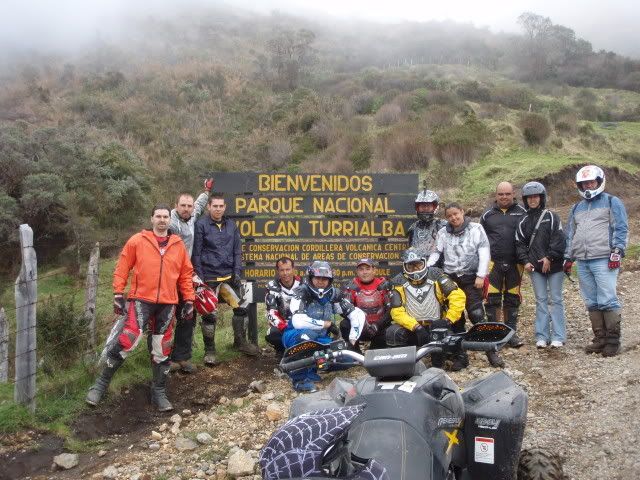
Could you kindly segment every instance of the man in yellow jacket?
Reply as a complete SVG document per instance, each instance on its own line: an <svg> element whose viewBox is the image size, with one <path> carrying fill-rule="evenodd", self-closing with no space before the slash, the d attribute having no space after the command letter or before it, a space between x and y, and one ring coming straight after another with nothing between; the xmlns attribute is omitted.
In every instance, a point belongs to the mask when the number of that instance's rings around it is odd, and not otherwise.
<svg viewBox="0 0 640 480"><path fill-rule="evenodd" d="M403 258L403 274L392 279L392 289L390 299L392 325L386 331L386 342L389 347L415 345L419 347L430 341L430 331L433 325L450 327L459 320L465 307L465 294L441 269L434 267L427 267L427 259L423 253L412 247L405 251ZM440 354L431 356L433 367L443 368L445 358Z"/></svg>

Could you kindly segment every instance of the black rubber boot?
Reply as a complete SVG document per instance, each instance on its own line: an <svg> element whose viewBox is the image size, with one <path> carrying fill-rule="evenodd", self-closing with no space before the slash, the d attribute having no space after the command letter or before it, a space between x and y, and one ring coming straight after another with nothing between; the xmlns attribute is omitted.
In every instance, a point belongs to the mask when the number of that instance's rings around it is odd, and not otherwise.
<svg viewBox="0 0 640 480"><path fill-rule="evenodd" d="M125 360L119 356L115 358L107 357L106 364L95 383L89 390L85 399L86 403L95 406L99 403L105 394L112 378L114 374Z"/></svg>
<svg viewBox="0 0 640 480"><path fill-rule="evenodd" d="M468 354L465 352L463 352L456 354L456 355L451 366L451 371L459 371L467 367L468 367L469 363Z"/></svg>
<svg viewBox="0 0 640 480"><path fill-rule="evenodd" d="M620 347L621 321L621 310L602 311L606 330L606 343L602 351L602 357L610 357L615 356L619 353Z"/></svg>
<svg viewBox="0 0 640 480"><path fill-rule="evenodd" d="M517 308L505 308L504 311L505 324L511 328L515 332L507 344L510 348L519 348L524 345L524 342L518 337L517 332L518 314L519 312Z"/></svg>
<svg viewBox="0 0 640 480"><path fill-rule="evenodd" d="M166 383L170 367L170 365L165 363L161 364L152 363L153 377L153 383L151 389L151 402L157 407L158 411L163 412L173 410L173 406L168 399L166 393Z"/></svg>
<svg viewBox="0 0 640 480"><path fill-rule="evenodd" d="M260 355L260 351L257 346L247 341L245 323L246 317L235 315L232 318L232 325L234 336L234 347L243 354L250 356L256 356Z"/></svg>
<svg viewBox="0 0 640 480"><path fill-rule="evenodd" d="M596 310L592 311L589 311L589 316L592 326L592 330L594 334L594 337L591 343L585 347L585 352L589 354L594 353L602 353L607 343L607 330L605 326L605 319L603 311Z"/></svg>
<svg viewBox="0 0 640 480"><path fill-rule="evenodd" d="M497 352L493 351L487 351L486 354L488 360L491 366L494 367L502 368L506 365L505 364L501 357L499 356Z"/></svg>
<svg viewBox="0 0 640 480"><path fill-rule="evenodd" d="M217 363L215 341L215 335L217 319L214 315L208 315L203 317L201 325L202 332L205 351L203 362L206 365L212 366Z"/></svg>
<svg viewBox="0 0 640 480"><path fill-rule="evenodd" d="M498 309L497 306L493 305L485 304L484 309L485 307L485 312L487 321L490 322L495 322L499 321L498 318L497 313Z"/></svg>

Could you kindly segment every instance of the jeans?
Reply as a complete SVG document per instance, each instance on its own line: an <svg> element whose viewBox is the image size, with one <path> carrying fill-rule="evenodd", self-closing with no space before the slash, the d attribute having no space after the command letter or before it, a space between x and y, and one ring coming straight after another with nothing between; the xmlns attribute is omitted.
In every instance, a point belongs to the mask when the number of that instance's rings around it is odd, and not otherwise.
<svg viewBox="0 0 640 480"><path fill-rule="evenodd" d="M550 274L543 274L535 271L530 273L530 278L534 291L536 302L536 311L535 328L536 340L566 342L565 316L562 290L564 278L564 274L562 271Z"/></svg>
<svg viewBox="0 0 640 480"><path fill-rule="evenodd" d="M622 308L616 293L617 277L620 269L608 269L608 258L598 258L600 259L580 260L577 261L577 266L579 282L581 293L587 308L590 311L598 310L603 311L617 310Z"/></svg>

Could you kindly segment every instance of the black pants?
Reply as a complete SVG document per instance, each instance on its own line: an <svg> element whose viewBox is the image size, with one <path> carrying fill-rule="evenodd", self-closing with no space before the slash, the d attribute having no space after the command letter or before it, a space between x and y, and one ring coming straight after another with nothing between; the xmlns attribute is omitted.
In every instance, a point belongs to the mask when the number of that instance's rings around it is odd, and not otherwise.
<svg viewBox="0 0 640 480"><path fill-rule="evenodd" d="M379 329L375 336L370 336L365 328L359 339L354 346L353 350L360 351L359 345L361 340L366 341L370 341L370 349L377 349L386 348L387 344L386 345L385 335L386 329L384 326ZM341 322L339 326L342 337L349 346L349 335L351 328L351 324L349 318L344 318ZM386 323L382 324L386 326Z"/></svg>
<svg viewBox="0 0 640 480"><path fill-rule="evenodd" d="M483 306L483 290L475 287L475 282L476 276L472 274L466 275L462 275L448 274L451 279L464 291L466 298L465 306L466 314L472 324L483 322L485 318L485 314ZM452 328L455 334L465 331L465 325L466 319L464 311L459 321L453 323Z"/></svg>
<svg viewBox="0 0 640 480"><path fill-rule="evenodd" d="M276 327L270 326L266 335L265 339L269 344L273 346L277 355L281 357L285 350L282 340L282 331Z"/></svg>
<svg viewBox="0 0 640 480"><path fill-rule="evenodd" d="M182 311L184 302L180 301L176 310L176 324L174 340L174 344L171 356L171 360L175 362L190 360L192 355L192 348L194 327L197 321L196 311L191 320L185 320L182 316Z"/></svg>
<svg viewBox="0 0 640 480"><path fill-rule="evenodd" d="M509 263L491 262L488 277L488 282L486 298L488 307L500 309L501 307L517 309L520 305L521 301L520 290L523 269L520 265L513 263Z"/></svg>
<svg viewBox="0 0 640 480"><path fill-rule="evenodd" d="M391 324L386 330L386 342L389 348L408 346L417 346L417 339L415 333L397 324ZM432 366L439 368L443 368L444 366L445 355L442 353L432 353L431 358ZM425 325L428 333L430 333L430 327Z"/></svg>

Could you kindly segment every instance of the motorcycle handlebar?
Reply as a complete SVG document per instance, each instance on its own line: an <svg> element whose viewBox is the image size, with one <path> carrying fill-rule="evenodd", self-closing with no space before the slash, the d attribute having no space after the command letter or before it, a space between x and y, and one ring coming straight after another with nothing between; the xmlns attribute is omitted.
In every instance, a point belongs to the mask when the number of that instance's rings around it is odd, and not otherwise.
<svg viewBox="0 0 640 480"><path fill-rule="evenodd" d="M490 343L485 342L467 341L463 340L461 344L462 349L466 351L466 350L473 351L496 351L496 344L489 342Z"/></svg>
<svg viewBox="0 0 640 480"><path fill-rule="evenodd" d="M300 369L308 367L313 366L316 362L314 357L309 357L303 359L294 361L280 365L280 369L284 372L289 372Z"/></svg>

